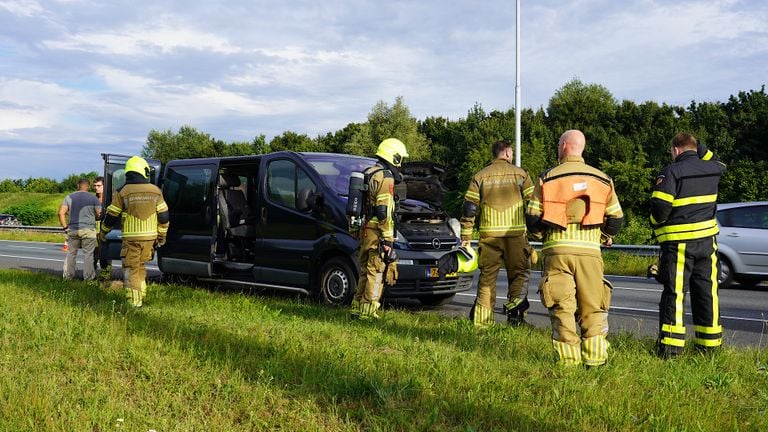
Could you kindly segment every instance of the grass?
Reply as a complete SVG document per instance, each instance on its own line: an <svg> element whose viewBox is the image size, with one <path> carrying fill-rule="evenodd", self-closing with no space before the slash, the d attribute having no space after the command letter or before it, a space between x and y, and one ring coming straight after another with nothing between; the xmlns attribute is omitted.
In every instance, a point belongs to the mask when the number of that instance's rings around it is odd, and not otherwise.
<svg viewBox="0 0 768 432"><path fill-rule="evenodd" d="M0 240L23 241L41 242L60 243L64 243L66 238L63 231L55 232L57 233L49 232L32 232L21 229L2 229L0 232Z"/></svg>
<svg viewBox="0 0 768 432"><path fill-rule="evenodd" d="M562 431L574 430L603 431L648 430L671 431L768 430L768 378L764 351L727 349L712 357L689 352L674 361L661 361L652 354L652 341L621 334L611 335L612 355L606 367L561 369L555 365L549 334L542 330L501 326L476 332L466 319L451 319L436 313L387 310L382 321L374 323L351 321L345 310L317 305L307 300L211 291L175 285L151 285L146 307L137 311L126 308L120 288L95 287L45 274L3 269L0 280L0 430L80 430L237 431L266 430L309 431L405 430L464 431L509 430Z"/></svg>
<svg viewBox="0 0 768 432"><path fill-rule="evenodd" d="M39 225L44 226L59 226L58 217L57 215L59 207L68 193L51 194L43 193L19 192L5 192L0 194L0 210L4 210L12 206L17 205L32 204L38 208L43 210L50 216Z"/></svg>

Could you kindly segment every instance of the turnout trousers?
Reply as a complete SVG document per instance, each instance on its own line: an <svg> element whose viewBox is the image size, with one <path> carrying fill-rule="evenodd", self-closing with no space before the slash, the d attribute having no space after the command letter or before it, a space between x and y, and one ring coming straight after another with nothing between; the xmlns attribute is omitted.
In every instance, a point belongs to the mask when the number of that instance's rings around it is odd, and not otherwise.
<svg viewBox="0 0 768 432"><path fill-rule="evenodd" d="M384 287L383 273L385 268L385 264L379 250L379 243L380 237L377 230L365 228L360 242L359 265L361 273L358 283L357 290L352 303L352 314L364 319L367 318L378 318L376 312L380 306L380 299L383 293Z"/></svg>
<svg viewBox="0 0 768 432"><path fill-rule="evenodd" d="M661 252L659 270L659 279L664 285L659 307L660 313L660 330L658 342L658 351L661 356L673 356L679 354L685 345L686 331L684 320L684 300L686 292L690 292L692 312L695 335L693 342L698 348L709 349L719 347L722 343L722 328L719 317L717 242L714 236L685 242L665 242L660 245Z"/></svg>
<svg viewBox="0 0 768 432"><path fill-rule="evenodd" d="M530 259L531 249L524 232L517 236L507 237L486 237L479 240L479 254L478 265L480 272L477 295L473 315L473 322L477 325L483 326L495 323L493 311L496 303L496 285L499 272L503 264L507 272L507 279L508 289L506 309L517 307L527 301L528 287L530 276L531 263Z"/></svg>
<svg viewBox="0 0 768 432"><path fill-rule="evenodd" d="M127 240L123 239L121 253L123 272L123 281L124 287L128 301L135 307L141 307L147 292L146 277L146 263L152 259L154 240Z"/></svg>
<svg viewBox="0 0 768 432"><path fill-rule="evenodd" d="M542 303L548 310L552 327L553 346L559 357L559 363L565 365L577 365L583 363L588 366L599 366L607 361L608 342L606 338L608 331L608 312L610 305L612 285L603 278L603 261L601 255L547 254L543 257L545 274L540 283L539 289Z"/></svg>

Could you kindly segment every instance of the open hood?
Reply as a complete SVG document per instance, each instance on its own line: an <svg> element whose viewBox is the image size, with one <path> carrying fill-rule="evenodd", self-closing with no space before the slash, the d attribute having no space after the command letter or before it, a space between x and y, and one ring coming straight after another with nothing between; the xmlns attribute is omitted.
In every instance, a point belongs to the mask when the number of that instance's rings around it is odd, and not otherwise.
<svg viewBox="0 0 768 432"><path fill-rule="evenodd" d="M401 196L401 199L406 198L410 200L416 200L424 202L438 209L442 209L444 198L448 191L443 184L446 172L444 167L432 162L426 162L419 161L415 162L406 162L398 169L403 177L403 182L406 186L407 191L405 197Z"/></svg>

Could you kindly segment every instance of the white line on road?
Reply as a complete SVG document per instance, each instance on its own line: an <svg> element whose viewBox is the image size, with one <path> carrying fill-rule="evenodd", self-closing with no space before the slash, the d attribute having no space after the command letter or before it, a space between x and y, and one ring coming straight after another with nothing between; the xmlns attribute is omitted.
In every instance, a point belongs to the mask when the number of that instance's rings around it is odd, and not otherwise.
<svg viewBox="0 0 768 432"><path fill-rule="evenodd" d="M59 262L63 263L64 259L55 259L34 257L10 255L0 254L0 257L20 259L34 260L43 261L55 262ZM155 265L147 264L146 267L147 269L156 270L160 269ZM121 268L121 265L118 260L113 266L114 267ZM78 260L75 262L82 264L83 262L82 260Z"/></svg>
<svg viewBox="0 0 768 432"><path fill-rule="evenodd" d="M652 309L636 308L616 306L611 306L609 310L619 310L640 312L653 313L659 313L658 309ZM760 322L764 323L768 322L768 318L762 319L743 317L730 316L726 315L721 315L720 318L725 319L740 321ZM456 293L460 296L476 297L476 294ZM540 300L528 298L530 302L542 303ZM507 300L506 297L500 297L496 296L497 300ZM686 312L685 315L688 316L692 316L691 312Z"/></svg>

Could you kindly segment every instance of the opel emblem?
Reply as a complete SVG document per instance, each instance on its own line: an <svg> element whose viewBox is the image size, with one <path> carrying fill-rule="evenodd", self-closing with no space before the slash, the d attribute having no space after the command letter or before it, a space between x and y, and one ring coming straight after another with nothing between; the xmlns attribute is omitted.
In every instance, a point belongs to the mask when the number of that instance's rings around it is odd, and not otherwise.
<svg viewBox="0 0 768 432"><path fill-rule="evenodd" d="M441 242L439 238L433 238L432 241L432 245L434 249L440 249L441 245Z"/></svg>

